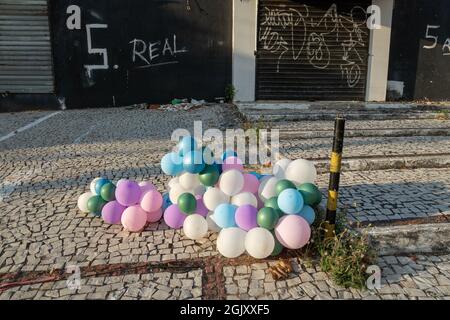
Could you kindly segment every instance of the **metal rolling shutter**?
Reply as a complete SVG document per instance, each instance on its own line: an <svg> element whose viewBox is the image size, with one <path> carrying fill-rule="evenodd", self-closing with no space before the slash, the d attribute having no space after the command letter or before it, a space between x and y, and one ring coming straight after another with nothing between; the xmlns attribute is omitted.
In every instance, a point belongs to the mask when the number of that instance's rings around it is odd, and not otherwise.
<svg viewBox="0 0 450 320"><path fill-rule="evenodd" d="M269 0L259 0L258 13L258 25L256 89L257 99L270 100L365 100L365 94L369 40L369 31L366 24L366 9L372 2L365 0L336 1L320 0L309 1Z"/></svg>
<svg viewBox="0 0 450 320"><path fill-rule="evenodd" d="M48 17L47 0L0 0L0 92L25 93L51 93L54 89L52 66L50 36Z"/></svg>

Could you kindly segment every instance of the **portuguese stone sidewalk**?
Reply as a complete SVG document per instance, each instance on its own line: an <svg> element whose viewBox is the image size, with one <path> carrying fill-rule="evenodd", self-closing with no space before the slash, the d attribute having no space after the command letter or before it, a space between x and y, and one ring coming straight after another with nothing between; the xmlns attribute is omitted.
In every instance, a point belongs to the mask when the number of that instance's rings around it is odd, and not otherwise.
<svg viewBox="0 0 450 320"><path fill-rule="evenodd" d="M239 127L243 118L231 105L215 105L183 113L124 108L64 111L29 129L0 142L0 286L9 284L0 294L0 299L209 299L215 298L322 299L336 298L349 299L415 299L430 298L445 299L449 297L449 256L445 253L382 256L377 264L383 269L381 289L373 291L346 290L335 286L325 274L317 269L309 268L294 259L295 271L287 281L274 282L267 273L267 266L276 260L261 263L244 259L231 262L219 257L214 245L217 234L210 234L208 239L196 242L186 239L180 231L169 230L163 222L151 225L141 234L129 234L117 226L104 225L100 219L81 214L76 207L77 196L87 190L89 182L98 175L117 180L123 178L151 180L163 191L168 178L161 174L159 162L163 154L172 148L171 133L176 128L192 129L193 120L202 120L204 129ZM340 206L347 215L348 220L369 223L392 223L417 219L445 219L450 213L450 166L380 170L344 171L341 178ZM373 134L346 139L345 155L357 157L371 153L376 157L387 159L393 156L432 154L441 157L450 153L449 121L437 120L429 117L424 120L362 120L348 121L347 126L354 131L371 129ZM332 121L312 121L290 122L282 121L269 124L281 129L281 155L294 158L327 159L331 146ZM45 111L13 114L0 114L0 137L52 113ZM80 290L69 290L65 268L72 265L82 268ZM410 131L407 136L382 138L386 133L379 130L402 128ZM325 172L318 176L319 187L325 195L329 175ZM300 135L288 136L301 130L315 133L317 137L305 139ZM425 136L416 134L418 129L441 130ZM121 268L116 273L109 270L117 266ZM133 268L139 266L139 272L133 273ZM38 283L24 283L32 279Z"/></svg>

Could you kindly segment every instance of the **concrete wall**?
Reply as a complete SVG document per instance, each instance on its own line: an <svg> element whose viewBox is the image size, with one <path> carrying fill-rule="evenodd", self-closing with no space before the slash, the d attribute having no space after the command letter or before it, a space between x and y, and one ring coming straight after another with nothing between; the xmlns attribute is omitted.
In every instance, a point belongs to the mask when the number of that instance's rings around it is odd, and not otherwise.
<svg viewBox="0 0 450 320"><path fill-rule="evenodd" d="M257 0L233 0L233 47L232 64L233 84L237 91L235 100L239 102L255 101L255 85L256 59L254 53L256 49L257 25Z"/></svg>
<svg viewBox="0 0 450 320"><path fill-rule="evenodd" d="M371 30L370 39L369 50L368 73L367 77L366 98L367 101L386 101L386 96L388 75L389 63L389 57L391 33L392 17L393 8L394 4L394 0L372 0L373 5L378 5L381 9L381 29L375 29Z"/></svg>

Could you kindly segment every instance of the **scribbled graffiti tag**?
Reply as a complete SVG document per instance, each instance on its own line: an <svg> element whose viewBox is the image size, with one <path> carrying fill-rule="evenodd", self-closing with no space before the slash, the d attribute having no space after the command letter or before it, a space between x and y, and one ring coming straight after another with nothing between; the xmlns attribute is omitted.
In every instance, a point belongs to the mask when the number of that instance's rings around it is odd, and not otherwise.
<svg viewBox="0 0 450 320"><path fill-rule="evenodd" d="M366 19L357 19L358 15L366 17L366 10L358 6L353 7L348 15L339 14L336 4L332 4L322 16L316 16L312 14L312 8L306 4L296 8L272 8L264 7L259 30L259 38L260 48L277 56L277 72L280 72L280 66L282 59L291 59L297 62L303 54L309 64L315 68L325 70L330 66L331 61L335 59L339 62L339 66L342 76L346 80L348 87L355 87L361 79L361 66L364 62L364 58L360 53L361 48L367 47L362 37L367 34ZM337 43L341 50L334 50L340 54L336 59L329 48Z"/></svg>

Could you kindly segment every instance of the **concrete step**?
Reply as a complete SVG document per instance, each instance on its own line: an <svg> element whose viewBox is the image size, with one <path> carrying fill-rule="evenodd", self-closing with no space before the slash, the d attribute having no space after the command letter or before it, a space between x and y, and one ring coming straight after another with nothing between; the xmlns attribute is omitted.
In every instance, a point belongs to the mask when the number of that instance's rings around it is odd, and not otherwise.
<svg viewBox="0 0 450 320"><path fill-rule="evenodd" d="M344 145L342 165L344 170L355 171L414 168L438 168L449 167L450 163L450 136L411 136L407 137L403 136L397 137L374 136L370 137L347 137L344 141ZM285 136L281 136L277 158L287 158L294 159L303 158L315 161L319 170L327 170L329 159L331 153L332 137L304 139L293 139Z"/></svg>

